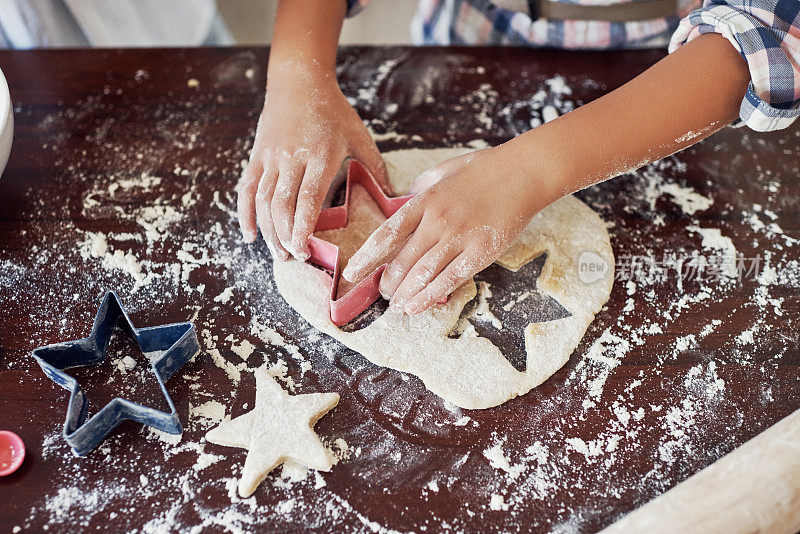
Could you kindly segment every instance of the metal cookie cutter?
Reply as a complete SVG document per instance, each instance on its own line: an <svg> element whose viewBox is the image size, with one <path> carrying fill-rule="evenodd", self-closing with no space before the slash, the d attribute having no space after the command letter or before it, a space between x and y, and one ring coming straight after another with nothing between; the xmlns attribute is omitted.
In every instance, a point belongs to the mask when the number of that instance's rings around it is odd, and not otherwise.
<svg viewBox="0 0 800 534"><path fill-rule="evenodd" d="M334 244L314 236L309 239L310 258L309 262L331 272L332 276L330 299L330 314L332 322L337 326L345 324L356 317L380 297L379 282L386 265L382 265L344 294L338 294L341 267L339 260L339 248ZM390 217L413 196L391 197L387 196L367 169L359 161L351 160L348 169L347 174L344 204L322 210L315 228L315 232L344 227L347 223L352 184L362 185L373 199L386 217Z"/></svg>
<svg viewBox="0 0 800 534"><path fill-rule="evenodd" d="M84 456L101 442L109 432L125 419L130 419L164 432L172 434L182 434L182 428L174 405L164 384L178 369L199 352L199 344L193 325L189 322L142 328L135 328L114 292L108 291L105 296L95 319L91 334L88 338L51 345L34 349L33 356L49 378L71 392L63 432L64 437L77 456ZM70 367L98 364L104 360L113 331L120 317L124 319L124 324L138 344L142 352L164 352L150 361L150 366L170 409L169 413L146 407L118 397L114 399L87 420L88 399L76 381L64 371Z"/></svg>

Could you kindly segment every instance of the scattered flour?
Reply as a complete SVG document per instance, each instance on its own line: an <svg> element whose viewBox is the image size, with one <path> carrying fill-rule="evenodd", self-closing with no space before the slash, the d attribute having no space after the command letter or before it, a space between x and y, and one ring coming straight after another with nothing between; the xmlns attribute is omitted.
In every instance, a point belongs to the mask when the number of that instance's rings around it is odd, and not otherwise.
<svg viewBox="0 0 800 534"><path fill-rule="evenodd" d="M489 508L495 511L505 510L509 510L509 505L505 502L503 496L496 494L492 494L490 499Z"/></svg>
<svg viewBox="0 0 800 534"><path fill-rule="evenodd" d="M66 274L64 284L42 283L25 264L0 258L0 282L36 289L20 296L32 300L77 301L101 287L115 287L156 309L169 309L176 297L189 299L185 317L197 323L206 360L221 379L210 386L187 378L191 423L182 437L142 428L147 450L166 461L153 463L148 455L113 435L85 461L72 458L56 428L42 439L42 458L57 465L50 489L31 505L30 518L11 531L30 530L43 523L53 530L89 530L125 517L131 500L155 502L151 515L128 526L141 532L259 531L266 516L274 530L330 530L331 525L354 524L363 531L388 532L383 525L364 514L356 498L335 494L336 480L285 466L267 490L276 495L269 505L236 497L237 467L222 450L196 442L194 425L205 427L223 419L241 380L264 356L287 387L311 368L312 353L316 379L326 388L326 372L347 377L367 406L380 410L386 426L375 432L371 416L344 438L328 444L340 458L350 457L357 470L390 461L395 470L365 471L362 475L393 498L390 487L397 474L419 473L428 457L396 434L393 421L412 421L413 408L436 423L414 419L414 424L469 441L474 428L486 428L482 416L422 405L402 397L415 381L369 381L370 370L325 337L317 336L298 321L274 312L284 306L265 274L269 262L259 248L242 246L236 232L234 191L208 191L204 178L211 169L197 163L183 163L159 177L152 172L175 154L192 162L192 151L213 149L232 170L232 184L250 147L244 139L221 151L206 142L205 130L219 126L192 110L166 107L157 129L168 141L153 147L140 142L128 147L113 146L101 131L88 135L105 160L129 169L122 175L96 175L96 161L61 168L83 198L80 226L59 210L40 213L62 225L45 234L34 220L25 229L40 240L30 251L34 265L48 264ZM735 257L737 245L774 253L750 286L703 284L676 287L651 278L615 286L625 297L621 307L603 312L609 320L574 357L565 387L538 401L518 433L505 428L488 443L479 441L450 468L403 482L419 490L420 499L476 495L489 506L465 507L457 522L448 525L432 516L426 530L459 531L477 530L470 521L486 510L493 525L574 531L597 516L585 510L570 510L560 525L544 525L529 515L513 515L533 502L562 506L564 486L595 487L609 499L620 499L640 490L655 494L675 482L677 466L709 461L709 444L721 442L704 434L732 394L726 384L731 363L770 380L776 358L759 363L743 356L770 333L762 317L777 317L792 310L783 295L800 287L800 262L783 253L798 242L781 227L779 200L729 215L731 227L740 224L758 243L741 242L741 233L710 228L699 218L714 202L682 182L680 154L635 171L627 210L649 224L625 230L633 252L653 255L665 245L651 242L650 223L665 223L659 200L674 204L707 251ZM568 112L575 104L565 78L553 77L527 101L507 103L488 85L467 95L454 112L466 114L479 130L523 131ZM357 104L380 115L370 122L384 142L413 143L421 138L394 131L391 119L398 109L376 98L402 60L382 64L377 76L357 87ZM755 314L740 332L728 333L733 322L728 316L698 320L697 312L739 290L746 304L729 312ZM68 305L59 318L31 319L34 330L20 332L33 340L40 331L52 332L53 339L75 334L66 326L87 318ZM623 459L640 454L645 435L656 437L652 472L644 477L626 475ZM108 104L94 97L50 120L71 124ZM728 348L743 353L730 363L703 346L709 337L730 339ZM704 357L670 381L677 353L695 359L700 351ZM654 404L642 401L641 392L663 384L676 385ZM614 201L601 187L583 193L598 210ZM214 322L222 303L239 330L223 332ZM112 483L97 484L97 465L120 471ZM769 196L781 192L781 179L758 176ZM101 232L106 217L125 222L124 232ZM228 493L224 509L208 507L207 496ZM168 459L185 454L192 469L176 470ZM645 354L655 353L655 364L646 372L636 371ZM115 371L132 373L135 360L114 360ZM125 462L141 466L147 472L122 473L122 449ZM780 389L765 385L760 398L769 403ZM253 66L246 62L240 78L253 79ZM48 146L54 153L70 145ZM454 129L446 138L464 137ZM135 80L147 80L143 70Z"/></svg>
<svg viewBox="0 0 800 534"><path fill-rule="evenodd" d="M704 228L694 225L687 226L687 231L699 234L702 239L702 245L706 250L717 251L722 253L724 260L721 266L724 273L731 277L736 276L737 272L737 264L736 266L738 252L732 241L729 237L722 235L721 230L717 228Z"/></svg>
<svg viewBox="0 0 800 534"><path fill-rule="evenodd" d="M223 292L216 296L213 300L223 304L227 304L233 296L233 287L228 286Z"/></svg>
<svg viewBox="0 0 800 534"><path fill-rule="evenodd" d="M506 472L512 479L517 478L524 469L524 465L516 465L512 466L508 457L506 457L499 443L483 451L483 455L489 460L491 466L495 468Z"/></svg>
<svg viewBox="0 0 800 534"><path fill-rule="evenodd" d="M203 425L207 427L217 424L224 419L226 409L224 405L217 401L212 400L200 405L190 407L190 414L193 420L200 422Z"/></svg>
<svg viewBox="0 0 800 534"><path fill-rule="evenodd" d="M699 194L690 187L683 187L673 183L665 183L660 188L660 193L668 195L672 197L674 203L681 207L682 211L687 215L693 215L698 211L702 211L706 210L713 204L712 200Z"/></svg>
<svg viewBox="0 0 800 534"><path fill-rule="evenodd" d="M238 345L232 345L231 348L232 352L241 358L241 359L246 361L253 353L255 350L255 346L246 339L241 341Z"/></svg>

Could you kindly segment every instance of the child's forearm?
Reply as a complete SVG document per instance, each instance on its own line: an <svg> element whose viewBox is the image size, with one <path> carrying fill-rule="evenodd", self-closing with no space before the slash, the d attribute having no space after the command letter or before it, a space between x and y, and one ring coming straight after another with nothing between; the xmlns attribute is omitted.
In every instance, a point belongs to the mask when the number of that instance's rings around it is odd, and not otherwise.
<svg viewBox="0 0 800 534"><path fill-rule="evenodd" d="M748 70L731 45L720 36L708 35L697 38L620 89L499 146L450 160L428 171L434 182L402 207L376 230L352 257L341 275L348 281L360 280L383 262L387 264L380 281L381 294L390 298L393 305L412 315L424 311L495 260L514 241L533 215L559 197L666 155L695 142L735 118L748 81Z"/></svg>
<svg viewBox="0 0 800 534"><path fill-rule="evenodd" d="M736 118L749 81L749 73L745 61L725 38L717 34L706 34L690 42L617 90L497 147L526 160L523 164L535 169L535 189L531 207L534 212L564 195L605 180L671 154L695 143L731 122Z"/></svg>
<svg viewBox="0 0 800 534"><path fill-rule="evenodd" d="M314 0L280 0L278 7L273 38L271 44L269 62L269 72L272 73L283 67L292 67L291 62L294 67L306 67L316 69L326 74L335 73L336 53L340 31L346 13L347 3L343 0L324 1Z"/></svg>
<svg viewBox="0 0 800 534"><path fill-rule="evenodd" d="M325 197L342 162L347 156L360 160L381 183L385 183L386 167L369 132L338 86L335 69L338 37L347 8L346 0L280 0L274 35L270 52L265 99L249 159L238 185L237 211L243 238L253 243L259 230L277 259L286 260L290 254L301 261L310 256L308 243L321 212Z"/></svg>

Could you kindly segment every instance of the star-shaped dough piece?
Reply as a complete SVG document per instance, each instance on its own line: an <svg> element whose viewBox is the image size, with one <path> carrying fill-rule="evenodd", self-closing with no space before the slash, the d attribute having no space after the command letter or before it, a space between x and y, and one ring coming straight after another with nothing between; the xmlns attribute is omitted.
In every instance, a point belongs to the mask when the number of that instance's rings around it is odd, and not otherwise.
<svg viewBox="0 0 800 534"><path fill-rule="evenodd" d="M244 498L249 497L272 470L282 463L290 460L317 470L329 471L333 464L333 459L313 430L315 423L338 403L339 395L335 393L305 394L290 396L269 374L265 365L254 372L256 383L256 402L253 410L234 419L222 423L208 432L205 437L209 442L226 446L245 448L248 452L238 487L239 495Z"/></svg>

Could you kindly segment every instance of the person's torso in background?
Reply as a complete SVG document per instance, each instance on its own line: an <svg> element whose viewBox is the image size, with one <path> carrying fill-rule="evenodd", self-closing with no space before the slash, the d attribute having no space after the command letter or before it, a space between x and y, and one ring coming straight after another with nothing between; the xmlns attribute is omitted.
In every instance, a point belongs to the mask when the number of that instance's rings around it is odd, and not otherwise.
<svg viewBox="0 0 800 534"><path fill-rule="evenodd" d="M674 15L647 20L622 22L610 22L599 20L560 20L540 18L533 20L529 13L528 2L524 0L420 0L418 9L412 22L412 39L415 44L438 45L513 45L583 49L666 47L670 36L681 18L702 4L702 0L677 0L678 11ZM572 4L595 5L607 5L648 0L558 0Z"/></svg>

